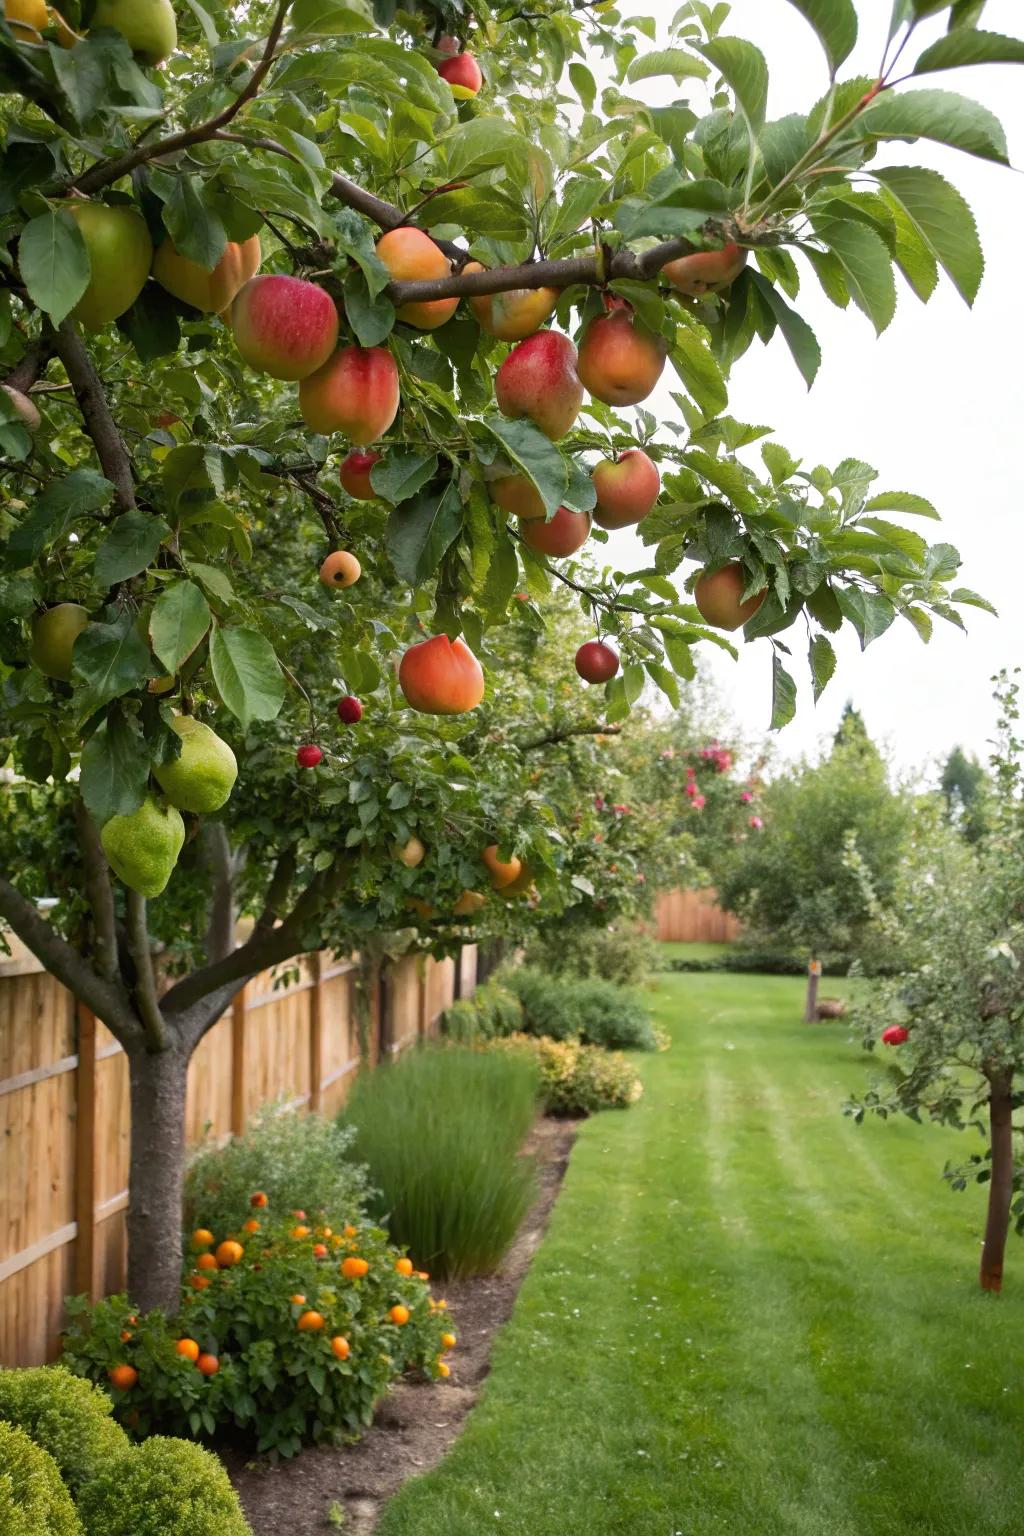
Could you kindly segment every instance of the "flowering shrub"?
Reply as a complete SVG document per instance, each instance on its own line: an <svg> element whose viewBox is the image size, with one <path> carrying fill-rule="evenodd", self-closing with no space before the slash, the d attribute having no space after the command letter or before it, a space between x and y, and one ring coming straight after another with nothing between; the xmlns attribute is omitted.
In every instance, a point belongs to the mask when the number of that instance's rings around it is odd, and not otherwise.
<svg viewBox="0 0 1024 1536"><path fill-rule="evenodd" d="M541 1089L546 1113L558 1116L573 1116L590 1114L604 1109L627 1108L641 1098L643 1087L636 1069L619 1054L598 1047L582 1045L577 1041L563 1041L523 1034L517 1034L495 1042L491 1048L527 1053L536 1059L541 1073Z"/></svg>
<svg viewBox="0 0 1024 1536"><path fill-rule="evenodd" d="M65 1337L65 1359L74 1371L111 1389L117 1418L137 1436L166 1430L201 1439L229 1426L244 1433L260 1452L291 1457L307 1442L340 1443L371 1423L375 1405L395 1379L413 1367L442 1377L443 1336L450 1324L443 1308L432 1300L426 1279L377 1226L345 1224L338 1230L300 1211L270 1218L262 1190L252 1197L251 1215L221 1242L210 1229L196 1231L184 1277L182 1307L172 1320L158 1312L136 1317L126 1296L111 1297L92 1308L83 1298L69 1304L73 1320Z"/></svg>

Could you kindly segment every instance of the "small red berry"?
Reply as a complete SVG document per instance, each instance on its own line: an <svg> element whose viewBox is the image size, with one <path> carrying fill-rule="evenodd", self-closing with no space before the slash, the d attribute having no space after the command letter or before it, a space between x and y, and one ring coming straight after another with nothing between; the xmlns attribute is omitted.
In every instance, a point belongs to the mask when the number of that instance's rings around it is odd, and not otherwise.
<svg viewBox="0 0 1024 1536"><path fill-rule="evenodd" d="M345 696L337 703L337 713L341 722L345 724L354 724L359 722L363 715L363 706L359 699L353 696Z"/></svg>
<svg viewBox="0 0 1024 1536"><path fill-rule="evenodd" d="M307 744L299 748L296 754L296 761L300 767L309 769L317 767L323 761L323 752L316 744Z"/></svg>
<svg viewBox="0 0 1024 1536"><path fill-rule="evenodd" d="M909 1038L909 1032L904 1026L894 1025L887 1028L883 1033L881 1038L884 1044L891 1046L903 1045Z"/></svg>

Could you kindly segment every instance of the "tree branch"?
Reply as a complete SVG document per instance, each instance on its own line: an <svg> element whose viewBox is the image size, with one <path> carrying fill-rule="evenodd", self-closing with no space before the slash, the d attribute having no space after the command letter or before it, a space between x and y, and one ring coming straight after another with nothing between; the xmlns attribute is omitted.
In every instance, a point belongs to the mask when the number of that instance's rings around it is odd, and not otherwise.
<svg viewBox="0 0 1024 1536"><path fill-rule="evenodd" d="M41 341L37 341L30 345L24 356L12 372L3 382L10 388L26 394L44 371L53 349L48 347Z"/></svg>
<svg viewBox="0 0 1024 1536"><path fill-rule="evenodd" d="M139 1023L128 999L119 987L100 976L78 951L65 941L40 915L35 904L27 899L4 877L0 875L0 916L48 971L105 1023L122 1043L139 1037Z"/></svg>
<svg viewBox="0 0 1024 1536"><path fill-rule="evenodd" d="M557 730L528 742L517 744L520 751L525 752L541 749L548 746L561 744L571 739L584 736L621 735L622 727L616 724L595 724L570 727L561 730Z"/></svg>
<svg viewBox="0 0 1024 1536"><path fill-rule="evenodd" d="M166 1049L166 1030L157 993L150 943L147 916L147 904L145 898L128 887L126 893L129 945L136 969L135 997L145 1034L148 1049L155 1053Z"/></svg>
<svg viewBox="0 0 1024 1536"><path fill-rule="evenodd" d="M64 320L57 333L56 352L63 363L83 416L87 432L94 442L103 473L115 486L115 504L121 512L135 508L134 479L130 457L118 427L113 418L103 385L86 348L72 321Z"/></svg>
<svg viewBox="0 0 1024 1536"><path fill-rule="evenodd" d="M296 870L296 860L293 848L288 848L281 854L269 884L263 909L255 925L256 931L263 932L271 930L280 919Z"/></svg>
<svg viewBox="0 0 1024 1536"><path fill-rule="evenodd" d="M97 968L102 978L113 983L120 979L114 899L108 863L104 853L97 828L82 799L78 797L74 808L83 857L86 890L95 937Z"/></svg>
<svg viewBox="0 0 1024 1536"><path fill-rule="evenodd" d="M262 57L244 89L227 108L207 121L149 144L138 143L132 150L115 159L100 162L69 184L85 194L90 194L122 178L141 165L209 140L230 123L250 100L254 99L273 64L292 0L280 0Z"/></svg>
<svg viewBox="0 0 1024 1536"><path fill-rule="evenodd" d="M208 962L212 963L226 957L235 947L234 875L230 845L223 823L206 819L202 824L202 838L205 860L212 878L212 891L209 905L205 949Z"/></svg>

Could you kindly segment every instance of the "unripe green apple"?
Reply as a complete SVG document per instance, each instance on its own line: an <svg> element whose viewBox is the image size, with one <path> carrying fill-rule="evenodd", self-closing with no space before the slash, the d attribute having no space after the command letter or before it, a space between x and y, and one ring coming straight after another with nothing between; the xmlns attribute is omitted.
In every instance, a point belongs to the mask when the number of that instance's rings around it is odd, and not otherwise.
<svg viewBox="0 0 1024 1536"><path fill-rule="evenodd" d="M32 661L46 676L67 682L72 679L72 653L75 642L90 621L87 610L79 604L63 603L48 610L33 621L30 653Z"/></svg>
<svg viewBox="0 0 1024 1536"><path fill-rule="evenodd" d="M95 331L124 313L135 303L145 284L153 261L153 246L145 220L135 208L123 205L110 206L93 201L73 201L65 204L65 208L77 224L90 256L91 276L88 288L71 313L90 331Z"/></svg>
<svg viewBox="0 0 1024 1536"><path fill-rule="evenodd" d="M177 44L176 16L170 0L98 0L92 19L92 27L109 27L121 33L140 61L152 66L160 65L174 50Z"/></svg>

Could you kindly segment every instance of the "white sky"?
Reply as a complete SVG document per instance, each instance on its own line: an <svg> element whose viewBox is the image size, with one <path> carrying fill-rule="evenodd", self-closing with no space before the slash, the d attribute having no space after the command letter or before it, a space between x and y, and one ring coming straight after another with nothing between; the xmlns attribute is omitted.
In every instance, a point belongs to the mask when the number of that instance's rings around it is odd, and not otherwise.
<svg viewBox="0 0 1024 1536"><path fill-rule="evenodd" d="M766 349L757 342L733 370L730 411L741 420L774 425L774 436L796 456L833 466L848 455L865 459L881 471L877 489L912 490L933 500L944 521L906 520L930 541L947 540L959 548L964 560L960 581L993 601L1001 617L966 609L968 637L939 619L928 647L900 620L862 655L854 632L838 637L839 667L817 709L813 705L801 635L793 660L800 691L797 717L775 740L781 756L799 756L832 731L847 698L853 698L875 739L887 742L898 766L928 769L958 742L985 758L995 719L989 679L1000 667L1024 662L1024 628L1015 572L1024 569L1024 529L1020 438L1024 431L1021 270L1024 247L1024 180L1020 174L934 145L891 145L879 157L892 164L931 164L957 185L975 212L988 262L975 310L968 310L945 277L928 306L921 305L900 278L897 318L879 340L860 310L838 311L827 301L803 263L800 307L823 344L824 364L809 395L780 337ZM787 0L735 0L727 32L749 38L764 51L773 77L769 116L807 109L828 88L824 56L813 32ZM998 114L1006 127L1012 163L1024 167L1024 66L990 66L923 77L919 84L977 97ZM714 655L712 667L730 708L749 733L763 732L770 718L770 646L763 640L743 648L739 663ZM841 76L877 71L892 0L858 0L862 43ZM1021 0L989 0L983 23L987 30L1024 35ZM650 558L633 534L615 534L610 556L621 566L638 569ZM665 387L648 404L662 418L675 412ZM669 81L653 81L659 102L684 94ZM942 19L920 27L924 42L945 29ZM677 7L659 0L656 14L670 16Z"/></svg>

